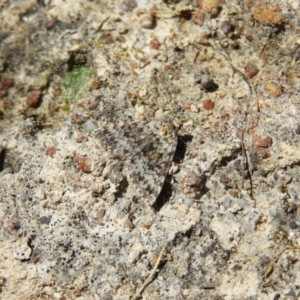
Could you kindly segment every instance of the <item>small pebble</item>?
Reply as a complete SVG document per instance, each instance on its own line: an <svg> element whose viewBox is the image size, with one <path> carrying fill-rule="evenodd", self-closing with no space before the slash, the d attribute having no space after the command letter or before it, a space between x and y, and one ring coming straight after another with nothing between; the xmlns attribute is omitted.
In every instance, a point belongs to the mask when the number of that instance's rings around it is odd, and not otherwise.
<svg viewBox="0 0 300 300"><path fill-rule="evenodd" d="M85 135L80 133L76 133L75 138L76 142L78 143L82 143L86 140L86 136Z"/></svg>
<svg viewBox="0 0 300 300"><path fill-rule="evenodd" d="M49 30L51 30L55 28L58 23L58 19L54 17L46 24L46 29Z"/></svg>
<svg viewBox="0 0 300 300"><path fill-rule="evenodd" d="M249 29L245 34L246 39L250 41L251 42L252 42L254 38L253 39L253 34L252 30Z"/></svg>
<svg viewBox="0 0 300 300"><path fill-rule="evenodd" d="M101 86L101 81L96 79L97 80L93 80L91 83L90 87L93 89L99 89Z"/></svg>
<svg viewBox="0 0 300 300"><path fill-rule="evenodd" d="M225 173L221 174L220 178L220 182L226 186L224 187L230 187L231 185L231 180L232 182L231 178L226 174Z"/></svg>
<svg viewBox="0 0 300 300"><path fill-rule="evenodd" d="M185 109L190 109L191 108L191 104L188 102L184 102L184 105L183 105Z"/></svg>
<svg viewBox="0 0 300 300"><path fill-rule="evenodd" d="M8 89L14 86L14 80L9 78L2 78L1 81L1 87L4 89Z"/></svg>
<svg viewBox="0 0 300 300"><path fill-rule="evenodd" d="M56 147L54 146L49 146L51 147L47 147L46 152L46 154L52 158L53 158L56 153Z"/></svg>
<svg viewBox="0 0 300 300"><path fill-rule="evenodd" d="M203 104L203 108L206 110L212 110L214 108L215 104L212 100L208 99L204 101Z"/></svg>
<svg viewBox="0 0 300 300"><path fill-rule="evenodd" d="M98 128L98 124L93 120L89 119L85 124L85 128L87 132L90 132L97 128Z"/></svg>
<svg viewBox="0 0 300 300"><path fill-rule="evenodd" d="M126 12L129 11L130 11L137 7L137 2L134 0L126 0L122 1L119 5L119 9Z"/></svg>
<svg viewBox="0 0 300 300"><path fill-rule="evenodd" d="M224 204L225 209L229 209L232 205L232 198L228 196L226 196L223 201L223 206Z"/></svg>
<svg viewBox="0 0 300 300"><path fill-rule="evenodd" d="M20 225L18 221L14 220L7 220L6 225L7 223L8 228L12 230L16 230L20 228Z"/></svg>
<svg viewBox="0 0 300 300"><path fill-rule="evenodd" d="M222 21L220 25L220 28L222 32L226 35L227 35L234 30L234 27L229 21L225 20L226 21Z"/></svg>
<svg viewBox="0 0 300 300"><path fill-rule="evenodd" d="M124 227L126 228L133 229L135 227L133 223L128 219L127 218L124 222Z"/></svg>
<svg viewBox="0 0 300 300"><path fill-rule="evenodd" d="M195 82L200 83L202 78L204 74L203 71L199 70L201 71L196 71L194 74L194 78Z"/></svg>
<svg viewBox="0 0 300 300"><path fill-rule="evenodd" d="M258 68L255 64L251 62L247 62L247 64L245 68L245 71L247 78L251 79L252 78L258 74L259 73L259 69Z"/></svg>
<svg viewBox="0 0 300 300"><path fill-rule="evenodd" d="M89 109L92 110L96 109L101 99L101 96L94 96L89 100L88 105Z"/></svg>
<svg viewBox="0 0 300 300"><path fill-rule="evenodd" d="M73 124L82 124L86 122L87 120L87 118L76 113L74 113L71 118L72 125Z"/></svg>
<svg viewBox="0 0 300 300"><path fill-rule="evenodd" d="M51 222L51 218L53 217L50 216L41 216L39 220L41 224L46 224L47 225Z"/></svg>
<svg viewBox="0 0 300 300"><path fill-rule="evenodd" d="M204 74L201 79L201 85L205 90L209 90L214 84L214 82L211 76L206 74Z"/></svg>
<svg viewBox="0 0 300 300"><path fill-rule="evenodd" d="M139 19L139 23L142 28L144 28L148 29L153 28L155 21L155 19L153 15L151 14L145 14L141 15Z"/></svg>
<svg viewBox="0 0 300 300"><path fill-rule="evenodd" d="M191 17L193 18L191 18L193 22L200 26L202 26L204 23L205 19L205 15L204 11L199 10Z"/></svg>
<svg viewBox="0 0 300 300"><path fill-rule="evenodd" d="M267 137L263 138L262 136L256 135L253 137L252 144L257 147L261 147L266 148L271 146L272 144L272 139L271 137Z"/></svg>
<svg viewBox="0 0 300 300"><path fill-rule="evenodd" d="M214 86L215 84L211 76L207 74L200 70L200 71L195 72L194 76L194 80L198 83L200 83L202 88L205 90L208 90Z"/></svg>
<svg viewBox="0 0 300 300"><path fill-rule="evenodd" d="M269 94L270 96L275 97L280 95L281 93L281 89L277 84L271 83L267 83L265 86L265 88Z"/></svg>
<svg viewBox="0 0 300 300"><path fill-rule="evenodd" d="M203 283L205 284L201 285L201 288L204 289L215 289L217 287L215 283Z"/></svg>
<svg viewBox="0 0 300 300"><path fill-rule="evenodd" d="M91 167L90 169L91 162L89 158L84 156L78 155L76 155L73 160L77 165L80 170L85 173L87 173L91 172Z"/></svg>
<svg viewBox="0 0 300 300"><path fill-rule="evenodd" d="M231 116L227 113L225 112L221 114L221 119L224 120L228 120L230 117Z"/></svg>
<svg viewBox="0 0 300 300"><path fill-rule="evenodd" d="M42 95L41 91L37 90L35 90L31 92L27 95L26 102L26 104L30 107L36 108L40 105L41 99L41 95Z"/></svg>
<svg viewBox="0 0 300 300"><path fill-rule="evenodd" d="M158 50L161 44L160 45L159 41L155 38L151 40L150 43L150 48L157 50Z"/></svg>
<svg viewBox="0 0 300 300"><path fill-rule="evenodd" d="M189 171L183 178L181 181L180 185L182 189L185 194L189 199L193 199L197 198L198 195L200 190L204 187L205 182L205 178L200 175L197 174L193 171Z"/></svg>
<svg viewBox="0 0 300 300"><path fill-rule="evenodd" d="M0 98L3 98L7 96L8 95L8 91L7 90L4 90L0 91Z"/></svg>
<svg viewBox="0 0 300 300"><path fill-rule="evenodd" d="M143 221L138 225L141 227L145 229L150 229L153 223L152 221L147 221L143 222Z"/></svg>
<svg viewBox="0 0 300 300"><path fill-rule="evenodd" d="M31 255L30 262L35 263L36 263L40 260L42 251L38 248L36 248L38 247L34 248Z"/></svg>
<svg viewBox="0 0 300 300"><path fill-rule="evenodd" d="M0 276L0 287L1 287L5 284L6 280L6 278L2 276Z"/></svg>
<svg viewBox="0 0 300 300"><path fill-rule="evenodd" d="M289 224L289 226L291 229L295 229L299 227L298 226L296 222L295 221L291 221Z"/></svg>

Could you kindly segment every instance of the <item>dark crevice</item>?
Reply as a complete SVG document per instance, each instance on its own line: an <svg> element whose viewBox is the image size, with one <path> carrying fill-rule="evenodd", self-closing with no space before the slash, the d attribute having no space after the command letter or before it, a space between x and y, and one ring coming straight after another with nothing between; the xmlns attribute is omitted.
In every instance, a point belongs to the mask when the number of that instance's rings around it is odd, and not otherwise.
<svg viewBox="0 0 300 300"><path fill-rule="evenodd" d="M0 154L0 172L4 170L4 167L6 155L6 149L1 149Z"/></svg>

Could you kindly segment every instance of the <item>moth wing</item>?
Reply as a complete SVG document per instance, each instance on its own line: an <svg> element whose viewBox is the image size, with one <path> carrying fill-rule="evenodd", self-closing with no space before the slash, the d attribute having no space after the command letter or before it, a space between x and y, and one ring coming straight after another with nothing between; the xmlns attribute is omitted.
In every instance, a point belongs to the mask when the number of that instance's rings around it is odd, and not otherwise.
<svg viewBox="0 0 300 300"><path fill-rule="evenodd" d="M176 132L173 127L160 121L151 121L149 122L141 122L119 125L111 124L102 128L97 131L97 136L101 141L102 145L113 153L118 159L124 163L124 170L128 180L135 192L137 198L142 198L147 201L150 205L154 204L161 191L176 149L177 143L177 137Z"/></svg>

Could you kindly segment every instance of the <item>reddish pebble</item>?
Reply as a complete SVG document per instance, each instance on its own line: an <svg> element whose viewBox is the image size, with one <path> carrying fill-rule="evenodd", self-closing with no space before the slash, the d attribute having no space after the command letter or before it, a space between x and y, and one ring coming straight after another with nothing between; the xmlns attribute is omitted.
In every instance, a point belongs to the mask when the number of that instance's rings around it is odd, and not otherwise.
<svg viewBox="0 0 300 300"><path fill-rule="evenodd" d="M78 133L77 132L76 137L75 139L77 143L81 143L85 141L86 140L86 136L84 134Z"/></svg>
<svg viewBox="0 0 300 300"><path fill-rule="evenodd" d="M191 104L187 102L184 103L184 108L186 109L190 109L191 108Z"/></svg>
<svg viewBox="0 0 300 300"><path fill-rule="evenodd" d="M251 79L252 78L255 76L259 73L259 70L256 65L251 62L248 62L246 66L245 71L247 78Z"/></svg>
<svg viewBox="0 0 300 300"><path fill-rule="evenodd" d="M6 78L2 78L1 81L1 85L3 89L8 89L14 86L14 80L12 79Z"/></svg>
<svg viewBox="0 0 300 300"><path fill-rule="evenodd" d="M52 146L48 147L47 146L46 153L46 154L52 158L53 158L56 153L56 147Z"/></svg>
<svg viewBox="0 0 300 300"><path fill-rule="evenodd" d="M204 184L205 178L198 175L193 171L189 171L184 177L181 181L180 185L182 190L189 199L196 199L199 195L200 190L203 188Z"/></svg>
<svg viewBox="0 0 300 300"><path fill-rule="evenodd" d="M137 99L138 98L138 94L134 93L132 93L128 91L127 93L126 91L126 96L130 99Z"/></svg>
<svg viewBox="0 0 300 300"><path fill-rule="evenodd" d="M231 118L229 117L231 116L227 113L222 113L221 116L222 121L223 120Z"/></svg>
<svg viewBox="0 0 300 300"><path fill-rule="evenodd" d="M0 92L0 98L3 98L7 96L8 94L7 90L3 90L1 91Z"/></svg>
<svg viewBox="0 0 300 300"><path fill-rule="evenodd" d="M14 101L8 100L3 100L3 102L2 106L4 109L8 109L12 108L14 103L12 102Z"/></svg>
<svg viewBox="0 0 300 300"><path fill-rule="evenodd" d="M203 104L203 108L207 110L212 110L214 108L215 104L215 102L211 101L213 100L208 99L204 101Z"/></svg>
<svg viewBox="0 0 300 300"><path fill-rule="evenodd" d="M46 28L47 30L51 30L55 28L58 23L58 19L54 17L55 18L53 18L46 24Z"/></svg>
<svg viewBox="0 0 300 300"><path fill-rule="evenodd" d="M90 86L92 89L99 89L101 86L101 81L96 79L97 80L93 80Z"/></svg>
<svg viewBox="0 0 300 300"><path fill-rule="evenodd" d="M150 43L150 47L153 49L158 50L160 46L160 45L159 41L155 38L151 40Z"/></svg>
<svg viewBox="0 0 300 300"><path fill-rule="evenodd" d="M76 155L73 160L77 165L82 172L87 173L91 172L90 167L91 163L89 158L84 156L78 155Z"/></svg>
<svg viewBox="0 0 300 300"><path fill-rule="evenodd" d="M5 284L6 280L6 278L2 276L0 276L0 285L1 287Z"/></svg>
<svg viewBox="0 0 300 300"><path fill-rule="evenodd" d="M272 144L272 138L268 137L266 137L264 138L258 135L255 135L253 138L252 144L257 147L262 147L266 148L271 146Z"/></svg>
<svg viewBox="0 0 300 300"><path fill-rule="evenodd" d="M192 17L192 21L198 25L201 26L204 24L205 19L205 15L204 11L199 10L197 11L196 11L194 15Z"/></svg>
<svg viewBox="0 0 300 300"><path fill-rule="evenodd" d="M37 90L35 90L31 92L27 95L26 102L26 103L29 107L33 107L35 108L39 106L41 101L41 93L42 95L41 91Z"/></svg>
<svg viewBox="0 0 300 300"><path fill-rule="evenodd" d="M254 38L253 39L253 34L252 30L248 30L245 34L246 39L250 41L251 42L252 42Z"/></svg>
<svg viewBox="0 0 300 300"><path fill-rule="evenodd" d="M110 44L114 42L114 37L109 33L105 33L101 36L101 40L103 44Z"/></svg>
<svg viewBox="0 0 300 300"><path fill-rule="evenodd" d="M89 101L88 106L89 104L89 109L92 110L96 109L101 99L101 96L93 96Z"/></svg>
<svg viewBox="0 0 300 300"><path fill-rule="evenodd" d="M76 113L74 113L71 118L72 125L73 124L82 124L86 122L87 120L87 118Z"/></svg>

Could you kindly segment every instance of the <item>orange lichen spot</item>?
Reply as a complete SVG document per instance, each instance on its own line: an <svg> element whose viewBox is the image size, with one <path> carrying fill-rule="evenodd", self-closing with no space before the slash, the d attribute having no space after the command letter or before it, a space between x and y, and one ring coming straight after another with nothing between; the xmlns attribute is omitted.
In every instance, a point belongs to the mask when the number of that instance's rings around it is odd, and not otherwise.
<svg viewBox="0 0 300 300"><path fill-rule="evenodd" d="M278 4L277 4L273 6L266 6L266 4L262 1L255 7L254 12L254 19L258 22L264 25L275 26L273 25L278 25L282 24L281 13L280 15L281 10Z"/></svg>
<svg viewBox="0 0 300 300"><path fill-rule="evenodd" d="M277 84L271 83L267 83L265 86L266 91L268 92L270 96L275 97L280 95L281 93L281 89Z"/></svg>
<svg viewBox="0 0 300 300"><path fill-rule="evenodd" d="M219 6L219 1L217 0L198 0L198 6L204 10L208 12L211 12Z"/></svg>

